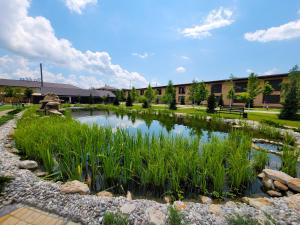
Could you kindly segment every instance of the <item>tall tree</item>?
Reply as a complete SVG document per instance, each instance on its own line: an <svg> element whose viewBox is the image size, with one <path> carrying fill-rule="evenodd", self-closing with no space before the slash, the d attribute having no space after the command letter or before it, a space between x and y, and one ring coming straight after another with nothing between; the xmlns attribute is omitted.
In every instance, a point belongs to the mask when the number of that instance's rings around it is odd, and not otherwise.
<svg viewBox="0 0 300 225"><path fill-rule="evenodd" d="M208 98L207 101L207 110L205 110L209 113L214 113L215 111L216 103L216 99L214 94L212 93L211 93Z"/></svg>
<svg viewBox="0 0 300 225"><path fill-rule="evenodd" d="M193 106L196 102L197 93L198 87L198 82L195 80L193 80L192 84L189 89L189 99L192 103Z"/></svg>
<svg viewBox="0 0 300 225"><path fill-rule="evenodd" d="M280 113L279 118L284 119L297 119L297 112L299 108L300 104L300 71L298 66L296 64L290 71L288 78L288 82L283 84L282 87L283 98L284 97L283 107Z"/></svg>
<svg viewBox="0 0 300 225"><path fill-rule="evenodd" d="M176 104L176 91L171 80L170 80L166 89L164 97L165 102L169 105L169 109L174 110L176 110L177 109Z"/></svg>
<svg viewBox="0 0 300 225"><path fill-rule="evenodd" d="M129 90L126 101L126 106L129 107L133 106L131 94L131 93Z"/></svg>
<svg viewBox="0 0 300 225"><path fill-rule="evenodd" d="M198 86L196 96L196 101L199 106L203 101L207 99L208 93L208 89L207 91L206 86L205 81L204 83L203 81L199 83Z"/></svg>
<svg viewBox="0 0 300 225"><path fill-rule="evenodd" d="M272 84L271 86L269 82L265 82L262 92L263 93L264 103L265 104L267 103L265 98L267 98L265 97L271 95L274 89L273 90Z"/></svg>
<svg viewBox="0 0 300 225"><path fill-rule="evenodd" d="M120 95L120 101L125 101L126 99L125 95L125 91L122 89L121 88Z"/></svg>
<svg viewBox="0 0 300 225"><path fill-rule="evenodd" d="M137 101L138 94L136 89L134 88L136 87L132 87L131 93L132 101L135 102Z"/></svg>
<svg viewBox="0 0 300 225"><path fill-rule="evenodd" d="M247 88L247 92L249 96L248 104L248 108L255 106L254 105L254 99L255 99L257 95L259 95L262 91L261 87L259 87L259 80L256 74L255 73L251 73L248 78Z"/></svg>
<svg viewBox="0 0 300 225"><path fill-rule="evenodd" d="M32 96L33 92L34 91L30 88L26 88L24 92L25 97L30 104L30 100Z"/></svg>
<svg viewBox="0 0 300 225"><path fill-rule="evenodd" d="M121 92L122 91L118 90L115 92L115 97L113 103L114 105L119 106L120 104L120 100Z"/></svg>
<svg viewBox="0 0 300 225"><path fill-rule="evenodd" d="M4 96L7 97L14 97L15 95L15 90L11 87L6 87L4 90Z"/></svg>
<svg viewBox="0 0 300 225"><path fill-rule="evenodd" d="M148 106L151 107L151 104L155 98L155 92L152 88L150 84L149 84L145 92L145 96L147 101L148 101Z"/></svg>
<svg viewBox="0 0 300 225"><path fill-rule="evenodd" d="M230 84L229 91L227 93L227 99L231 100L230 101L230 108L232 105L236 95L235 92L234 83L233 81L235 78L233 74L231 74L230 77Z"/></svg>

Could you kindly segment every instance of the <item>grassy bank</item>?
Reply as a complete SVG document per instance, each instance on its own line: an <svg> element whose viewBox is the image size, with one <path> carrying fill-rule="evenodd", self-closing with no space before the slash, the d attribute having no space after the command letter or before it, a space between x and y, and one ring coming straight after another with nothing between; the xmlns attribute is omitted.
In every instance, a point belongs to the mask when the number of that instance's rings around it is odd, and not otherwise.
<svg viewBox="0 0 300 225"><path fill-rule="evenodd" d="M249 160L251 145L251 138L245 134L236 132L231 133L227 139L221 140L215 137L208 143L204 144L199 148L199 140L195 138L186 138L179 136L163 136L143 135L139 132L135 135L131 135L122 129L112 133L112 129L81 124L69 117L64 118L56 117L41 117L35 114L34 108L25 112L23 117L18 123L18 128L15 133L16 147L25 155L42 163L47 171L62 180L75 179L86 181L94 191L110 188L118 193L127 189L145 193L150 192L158 195L169 193L173 194L176 198L180 198L189 193L209 193L216 197L223 196L225 188L235 193L243 188L255 175L255 166L260 163Z"/></svg>
<svg viewBox="0 0 300 225"><path fill-rule="evenodd" d="M22 108L19 108L15 109L9 112L5 115L0 117L0 126L4 124L10 120L14 118L15 115L23 110Z"/></svg>

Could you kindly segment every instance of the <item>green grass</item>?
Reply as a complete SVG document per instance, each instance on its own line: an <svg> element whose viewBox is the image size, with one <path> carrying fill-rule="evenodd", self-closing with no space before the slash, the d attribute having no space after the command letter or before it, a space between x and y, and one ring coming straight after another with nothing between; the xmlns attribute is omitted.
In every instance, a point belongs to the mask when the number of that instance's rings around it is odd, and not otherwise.
<svg viewBox="0 0 300 225"><path fill-rule="evenodd" d="M129 220L128 220L127 216L123 215L119 213L106 212L104 215L103 220L103 225L127 225L129 224Z"/></svg>
<svg viewBox="0 0 300 225"><path fill-rule="evenodd" d="M168 220L168 225L185 225L186 223L184 222L182 214L175 209L174 207L170 206L168 209L169 213Z"/></svg>
<svg viewBox="0 0 300 225"><path fill-rule="evenodd" d="M117 192L128 189L141 192L149 191L157 195L170 192L177 198L188 193L210 193L216 196L222 196L226 179L232 191L240 190L248 182L252 180L254 172L249 156L251 147L251 139L248 135L238 132L232 132L227 139L223 140L213 137L211 141L201 146L199 153L199 139L195 137L187 138L180 136L161 135L157 136L149 134L143 135L139 131L135 136L123 130L118 130L114 132L109 128L103 128L95 125L91 126L79 123L68 116L64 118L58 117L40 117L36 115L35 109L31 108L25 112L22 119L18 121L18 128L15 133L15 139L17 147L27 157L41 162L47 171L54 176L64 180L75 179L83 181L92 179L91 187L93 190L111 188Z"/></svg>
<svg viewBox="0 0 300 225"><path fill-rule="evenodd" d="M257 151L254 153L253 162L253 167L257 172L261 172L265 167L268 162L268 153L265 151Z"/></svg>
<svg viewBox="0 0 300 225"><path fill-rule="evenodd" d="M0 126L1 126L10 120L14 118L14 115L22 111L24 109L20 108L16 108L18 109L15 109L9 112L5 115L0 117Z"/></svg>
<svg viewBox="0 0 300 225"><path fill-rule="evenodd" d="M283 154L282 157L282 166L281 171L282 171L290 175L291 176L296 177L297 175L297 166L298 162L297 159L299 158L300 154L300 150L296 148L292 148L286 145L284 145L282 149Z"/></svg>
<svg viewBox="0 0 300 225"><path fill-rule="evenodd" d="M279 225L270 215L266 214L265 214L266 218L265 221L261 222L254 218L250 218L250 217L246 215L244 216L239 215L229 216L227 219L229 225Z"/></svg>
<svg viewBox="0 0 300 225"><path fill-rule="evenodd" d="M11 105L3 105L1 106L0 107L0 113L2 111L9 110L15 108Z"/></svg>

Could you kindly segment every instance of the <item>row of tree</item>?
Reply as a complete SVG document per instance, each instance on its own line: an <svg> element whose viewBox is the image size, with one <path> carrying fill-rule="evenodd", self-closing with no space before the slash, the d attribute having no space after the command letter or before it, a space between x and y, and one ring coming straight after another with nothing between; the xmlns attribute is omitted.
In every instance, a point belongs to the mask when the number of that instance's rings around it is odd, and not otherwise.
<svg viewBox="0 0 300 225"><path fill-rule="evenodd" d="M17 102L19 103L25 100L26 101L30 103L33 92L33 90L29 88L24 89L11 87L5 87L3 92L0 97L2 98L0 99L6 98L10 98L11 100L11 102Z"/></svg>

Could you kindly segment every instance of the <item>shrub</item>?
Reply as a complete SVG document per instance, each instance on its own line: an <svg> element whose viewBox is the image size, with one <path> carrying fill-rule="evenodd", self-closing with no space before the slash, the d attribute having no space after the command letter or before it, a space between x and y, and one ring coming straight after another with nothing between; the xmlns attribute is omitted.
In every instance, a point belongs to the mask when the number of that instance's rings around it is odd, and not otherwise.
<svg viewBox="0 0 300 225"><path fill-rule="evenodd" d="M209 113L213 113L215 112L216 102L215 96L212 92L212 95L211 93L207 100L207 110L205 110Z"/></svg>
<svg viewBox="0 0 300 225"><path fill-rule="evenodd" d="M265 166L268 162L268 153L264 151L256 151L253 158L253 167L256 171L261 172L265 167Z"/></svg>
<svg viewBox="0 0 300 225"><path fill-rule="evenodd" d="M126 101L126 106L129 107L133 106L132 97L131 99L131 94L129 91L128 94Z"/></svg>
<svg viewBox="0 0 300 225"><path fill-rule="evenodd" d="M149 108L149 103L147 99L144 99L143 101L142 108Z"/></svg>
<svg viewBox="0 0 300 225"><path fill-rule="evenodd" d="M104 214L103 221L103 225L128 225L129 223L128 218L126 216L119 213L115 213L107 212Z"/></svg>
<svg viewBox="0 0 300 225"><path fill-rule="evenodd" d="M297 175L297 166L298 162L297 162L300 155L300 153L299 149L289 147L286 145L284 145L282 151L282 164L281 171L282 171L294 177Z"/></svg>

